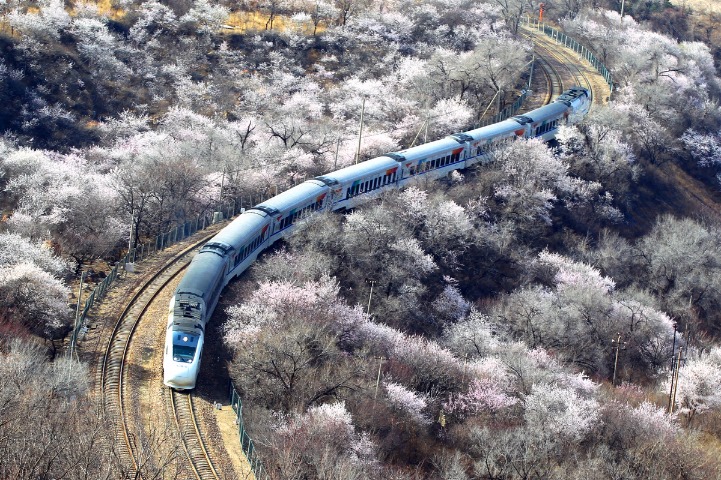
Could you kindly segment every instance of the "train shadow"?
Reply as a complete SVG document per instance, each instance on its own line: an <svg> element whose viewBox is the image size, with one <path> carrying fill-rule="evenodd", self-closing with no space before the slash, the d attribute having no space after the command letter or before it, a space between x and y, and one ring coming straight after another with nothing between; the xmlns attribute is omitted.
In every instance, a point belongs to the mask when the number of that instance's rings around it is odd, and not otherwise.
<svg viewBox="0 0 721 480"><path fill-rule="evenodd" d="M228 306L222 296L211 319L206 328L201 366L196 386L195 393L198 397L203 398L209 402L226 404L229 399L229 375L228 366L232 358L232 352L225 345L222 339L222 326L227 318L225 311Z"/></svg>

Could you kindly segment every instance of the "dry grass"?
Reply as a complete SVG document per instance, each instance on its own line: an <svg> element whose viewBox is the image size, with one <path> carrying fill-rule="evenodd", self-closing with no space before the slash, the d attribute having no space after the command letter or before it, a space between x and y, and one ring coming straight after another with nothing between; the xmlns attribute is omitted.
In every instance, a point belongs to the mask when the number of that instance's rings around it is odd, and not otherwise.
<svg viewBox="0 0 721 480"><path fill-rule="evenodd" d="M266 26L269 16L258 12L250 12L240 11L231 13L227 20L226 25L234 28L226 30L232 33L242 33L248 31L259 31L266 30ZM295 31L302 34L311 35L313 32L313 25L311 21L298 22L287 16L278 15L274 18L273 25L273 30L278 31ZM322 25L317 28L317 33L321 33L324 29Z"/></svg>
<svg viewBox="0 0 721 480"><path fill-rule="evenodd" d="M93 5L98 9L98 13L111 19L116 20L122 19L126 14L125 10L114 8L112 5L110 0L99 0L91 2L83 2L87 4ZM71 12L71 15L74 15L74 12Z"/></svg>
<svg viewBox="0 0 721 480"><path fill-rule="evenodd" d="M690 8L696 11L702 12L715 13L721 13L721 0L671 0L671 3L679 7L683 7Z"/></svg>
<svg viewBox="0 0 721 480"><path fill-rule="evenodd" d="M258 12L250 12L238 11L230 14L222 32L227 33L244 33L248 31L265 31L269 16ZM309 20L301 22L293 20L290 16L278 15L273 20L273 31L293 31L307 35L313 35L313 23ZM120 20L126 16L127 12L112 6L111 0L84 1L85 4L95 6L100 14L113 20ZM0 19L0 30L11 34L11 28L6 19ZM28 7L27 13L39 13L39 9L35 7ZM317 33L321 33L326 28L320 24L317 29ZM76 10L68 10L72 16L76 16ZM18 32L12 32L16 37Z"/></svg>

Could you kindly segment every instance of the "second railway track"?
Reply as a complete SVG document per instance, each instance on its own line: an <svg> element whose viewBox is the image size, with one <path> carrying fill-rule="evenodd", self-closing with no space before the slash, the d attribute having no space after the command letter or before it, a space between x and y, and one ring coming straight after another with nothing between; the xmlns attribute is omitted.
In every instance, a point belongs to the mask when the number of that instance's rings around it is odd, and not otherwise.
<svg viewBox="0 0 721 480"><path fill-rule="evenodd" d="M593 105L599 105L605 103L610 95L610 90L604 78L584 59L571 49L564 46L542 32L524 25L520 30L522 36L533 41L535 50L550 64L558 76L561 86L561 91L573 85L581 86L589 89L592 93Z"/></svg>

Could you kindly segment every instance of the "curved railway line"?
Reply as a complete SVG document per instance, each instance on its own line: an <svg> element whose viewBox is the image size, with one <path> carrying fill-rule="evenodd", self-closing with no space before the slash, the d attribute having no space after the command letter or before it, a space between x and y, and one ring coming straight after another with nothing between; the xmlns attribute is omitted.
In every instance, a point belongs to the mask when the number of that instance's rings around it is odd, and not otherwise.
<svg viewBox="0 0 721 480"><path fill-rule="evenodd" d="M610 89L601 75L584 59L571 49L566 48L544 33L524 25L519 31L523 37L533 41L534 49L551 67L559 78L561 90L572 85L577 85L587 88L591 91L593 104L599 105L607 102L610 93Z"/></svg>
<svg viewBox="0 0 721 480"><path fill-rule="evenodd" d="M129 375L128 358L131 353L133 335L153 302L157 302L161 294L168 291L186 268L195 252L217 232L210 231L195 239L141 285L125 307L114 327L107 345L100 370L100 384L102 403L106 416L115 421L115 451L126 471L126 477L144 478L144 472L149 466L147 455L148 446L147 431L141 426L149 421L137 409L137 393L128 381ZM167 390L169 408L166 423L174 425L175 437L179 438L186 453L190 468L198 479L219 479L201 434L191 396ZM167 306L160 310L166 313L161 319L164 323L167 314ZM160 379L160 371L150 373ZM175 460L175 455L171 455L170 460ZM162 340L159 348L162 353Z"/></svg>
<svg viewBox="0 0 721 480"><path fill-rule="evenodd" d="M218 231L212 228L186 241L186 246L165 263L158 271L141 282L119 317L110 335L99 370L98 387L105 415L115 422L115 452L125 468L126 478L138 478L163 477L165 469L171 470L171 464L180 478L212 479L231 478L223 469L230 461L213 458L217 451L208 447L208 441L198 417L193 393L178 393L162 386L162 358L164 329L167 318L167 302L172 290L197 249ZM526 37L533 38L538 61L544 73L548 93L543 102L548 103L564 90L564 85L575 84L588 87L596 97L599 84L590 80L586 72L577 66L580 60L575 58L550 39L545 40L542 33L535 34L529 29L523 29ZM164 460L151 460L150 456L159 454L147 449L153 426L159 415L168 433L165 439L172 438L177 449L164 453ZM132 340L140 327L156 333L146 334L146 344ZM150 309L156 309L155 320L145 320ZM141 327L143 321L150 326Z"/></svg>

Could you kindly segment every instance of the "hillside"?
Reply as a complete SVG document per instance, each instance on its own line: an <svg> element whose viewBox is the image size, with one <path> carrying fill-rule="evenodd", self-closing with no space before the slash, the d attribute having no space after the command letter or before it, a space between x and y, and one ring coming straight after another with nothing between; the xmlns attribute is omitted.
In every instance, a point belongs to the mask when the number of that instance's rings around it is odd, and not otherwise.
<svg viewBox="0 0 721 480"><path fill-rule="evenodd" d="M276 479L707 478L721 477L718 449L721 400L721 206L721 92L713 16L700 17L660 2L634 3L622 19L612 3L580 1L548 6L543 16L593 51L613 71L616 84L610 104L597 107L578 124L561 127L553 144L522 140L489 147L491 161L436 182L422 182L341 215L321 214L310 219L227 289L210 330L213 358L205 368L226 367L244 402L243 418L266 468ZM73 323L78 274L97 262L117 262L128 247L223 206L248 206L315 176L472 127L514 100L527 83L533 45L518 34L518 17L538 14L524 2L473 2L462 0L375 2L252 2L232 5L204 0L71 5L48 0L0 4L0 183L4 216L0 228L0 395L7 422L0 422L0 478L119 478L128 468L113 452L111 430L104 419L91 414L96 400L89 386L95 367L66 358L62 346ZM180 460L166 452L182 448L157 432L157 437L137 439L150 472L161 474Z"/></svg>

